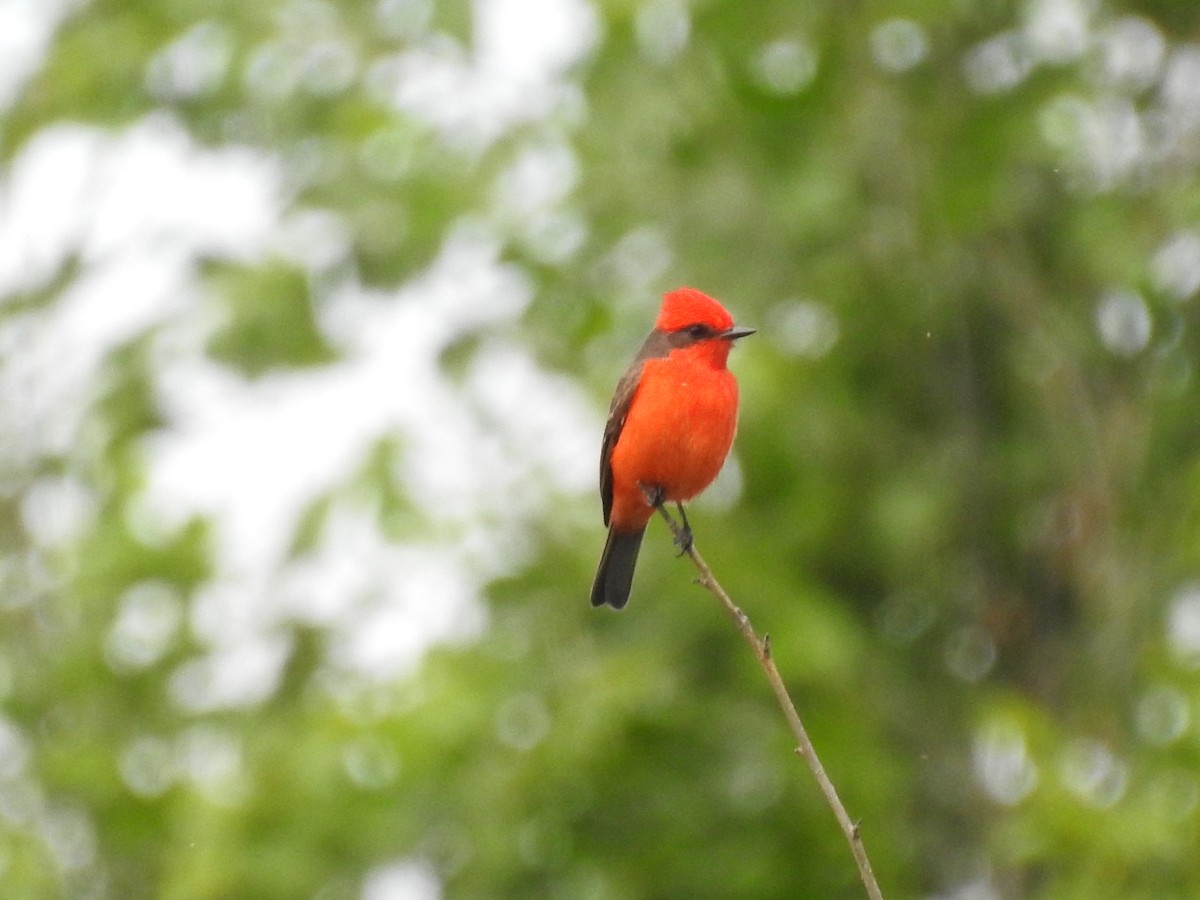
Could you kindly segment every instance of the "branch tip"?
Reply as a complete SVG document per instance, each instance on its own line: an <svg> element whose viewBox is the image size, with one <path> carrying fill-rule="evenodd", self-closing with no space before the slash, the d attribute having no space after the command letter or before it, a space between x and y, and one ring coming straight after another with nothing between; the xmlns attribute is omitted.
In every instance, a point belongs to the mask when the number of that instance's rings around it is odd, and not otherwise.
<svg viewBox="0 0 1200 900"><path fill-rule="evenodd" d="M760 639L745 613L732 601L692 543L686 551L700 575L694 581L709 591L732 619L740 633L757 657L793 735L798 742L793 751L806 762L843 833L859 870L859 874L870 900L884 900L861 838L861 821L851 820L820 760L772 658L770 636L765 633ZM682 529L668 513L664 505L652 503L663 516L676 538Z"/></svg>

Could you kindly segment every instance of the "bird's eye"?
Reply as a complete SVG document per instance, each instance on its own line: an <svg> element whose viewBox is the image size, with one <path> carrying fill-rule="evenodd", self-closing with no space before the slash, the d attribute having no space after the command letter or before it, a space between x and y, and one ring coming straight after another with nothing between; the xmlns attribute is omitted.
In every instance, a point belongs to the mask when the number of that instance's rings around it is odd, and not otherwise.
<svg viewBox="0 0 1200 900"><path fill-rule="evenodd" d="M705 338L709 335L709 329L704 324L693 324L686 329L687 334L692 338L698 340Z"/></svg>

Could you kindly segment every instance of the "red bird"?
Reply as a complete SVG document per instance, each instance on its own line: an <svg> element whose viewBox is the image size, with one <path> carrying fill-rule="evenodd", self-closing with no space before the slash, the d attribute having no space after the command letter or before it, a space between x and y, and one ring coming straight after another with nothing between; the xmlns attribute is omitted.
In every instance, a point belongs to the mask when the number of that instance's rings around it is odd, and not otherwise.
<svg viewBox="0 0 1200 900"><path fill-rule="evenodd" d="M736 380L725 364L734 341L755 331L735 326L732 317L718 301L693 288L682 288L665 294L655 326L616 388L604 433L600 469L600 490L608 535L591 592L591 605L622 609L628 601L635 565L646 526L655 509L667 502L675 502L684 521L683 549L690 547L690 534L682 505L705 489L717 476L731 448L737 425L738 391Z"/></svg>

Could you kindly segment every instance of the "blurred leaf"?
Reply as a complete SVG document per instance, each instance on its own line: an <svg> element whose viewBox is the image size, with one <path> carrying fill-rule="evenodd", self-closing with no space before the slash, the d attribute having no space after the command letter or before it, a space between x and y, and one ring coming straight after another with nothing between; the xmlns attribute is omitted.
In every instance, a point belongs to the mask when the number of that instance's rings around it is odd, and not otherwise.
<svg viewBox="0 0 1200 900"><path fill-rule="evenodd" d="M266 268L254 269L223 268L210 273L209 278L213 291L221 298L226 310L226 321L209 341L209 352L214 358L252 377L261 375L272 369L317 366L334 360L334 353L324 342L316 323L306 280L302 273L283 265L277 264Z"/></svg>

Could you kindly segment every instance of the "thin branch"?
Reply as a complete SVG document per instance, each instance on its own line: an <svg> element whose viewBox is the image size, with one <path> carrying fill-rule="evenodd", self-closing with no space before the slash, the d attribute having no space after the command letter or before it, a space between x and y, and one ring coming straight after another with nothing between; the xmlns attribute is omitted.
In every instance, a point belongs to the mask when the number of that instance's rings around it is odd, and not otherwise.
<svg viewBox="0 0 1200 900"><path fill-rule="evenodd" d="M661 503L658 507L679 545L687 545L686 551L699 573L698 583L712 593L722 605L745 640L751 647L763 670L797 742L796 752L804 758L817 782L820 790L838 822L857 864L861 879L871 900L884 900L861 837L859 824L850 818L820 760L778 671L771 652L769 634L759 638L746 615L729 597L697 550L694 543Z"/></svg>

